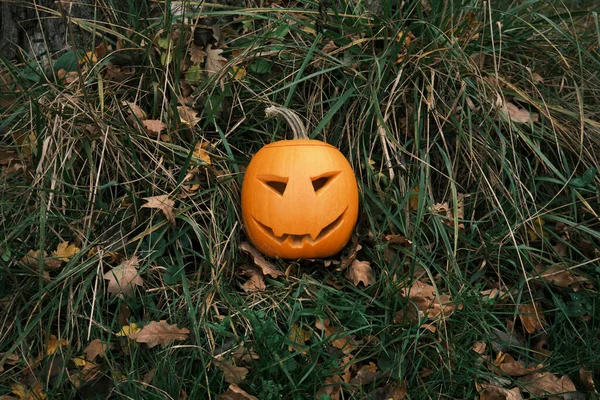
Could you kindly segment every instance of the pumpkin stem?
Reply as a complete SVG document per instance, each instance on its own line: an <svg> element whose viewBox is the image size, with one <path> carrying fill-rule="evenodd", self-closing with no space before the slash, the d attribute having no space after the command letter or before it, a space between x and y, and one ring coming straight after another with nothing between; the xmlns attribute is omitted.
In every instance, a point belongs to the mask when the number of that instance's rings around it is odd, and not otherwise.
<svg viewBox="0 0 600 400"><path fill-rule="evenodd" d="M309 139L308 134L305 125L297 114L288 108L282 107L271 106L265 109L265 113L267 117L271 117L275 116L283 118L290 127L293 133L293 139Z"/></svg>

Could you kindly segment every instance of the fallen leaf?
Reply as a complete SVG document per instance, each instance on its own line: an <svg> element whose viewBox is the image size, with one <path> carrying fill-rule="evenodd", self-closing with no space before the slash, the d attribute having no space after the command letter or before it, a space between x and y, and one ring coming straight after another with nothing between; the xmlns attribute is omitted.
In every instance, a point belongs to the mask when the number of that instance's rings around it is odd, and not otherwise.
<svg viewBox="0 0 600 400"><path fill-rule="evenodd" d="M208 44L206 48L206 57L205 68L207 72L208 77L212 76L219 72L227 61L227 59L220 55L224 51L221 49L213 49L212 44Z"/></svg>
<svg viewBox="0 0 600 400"><path fill-rule="evenodd" d="M19 159L18 154L16 151L6 150L0 150L0 165L9 165L13 160L17 160Z"/></svg>
<svg viewBox="0 0 600 400"><path fill-rule="evenodd" d="M161 196L156 196L144 198L147 203L144 204L140 207L145 208L157 209L161 210L169 222L175 223L175 217L173 211L173 207L175 204L174 200L168 199L169 195L159 195Z"/></svg>
<svg viewBox="0 0 600 400"><path fill-rule="evenodd" d="M144 280L139 276L138 272L139 264L137 256L133 256L128 260L123 261L121 264L104 274L104 279L109 281L108 284L108 292L114 297L118 296L123 298L132 294L135 288L135 285L142 287L144 282Z"/></svg>
<svg viewBox="0 0 600 400"><path fill-rule="evenodd" d="M179 115L180 121L187 125L191 127L195 126L201 119L197 116L197 111L187 106L177 106L178 113Z"/></svg>
<svg viewBox="0 0 600 400"><path fill-rule="evenodd" d="M374 275L369 261L360 261L355 259L347 270L345 277L352 282L357 286L362 282L365 286L369 286L373 284L374 280Z"/></svg>
<svg viewBox="0 0 600 400"><path fill-rule="evenodd" d="M29 250L25 256L20 261L21 265L32 267L38 267L41 258L43 259L43 264L50 269L55 270L61 267L62 263L60 260L48 258L47 254L45 251L43 258L41 257L41 250Z"/></svg>
<svg viewBox="0 0 600 400"><path fill-rule="evenodd" d="M576 391L575 385L567 375L564 375L560 378L550 372L534 372L534 373L527 375L520 379L523 389L533 396L540 397L544 397Z"/></svg>
<svg viewBox="0 0 600 400"><path fill-rule="evenodd" d="M166 128L166 124L159 120L143 120L142 123L148 135L149 136L153 138L158 138L160 135L161 131L165 129Z"/></svg>
<svg viewBox="0 0 600 400"><path fill-rule="evenodd" d="M445 318L449 316L457 309L462 309L462 304L454 304L451 299L451 296L444 294L438 294L434 286L425 283L417 280L409 287L405 287L401 289L401 295L411 300L415 305L419 311L419 313L428 318L435 319L439 317Z"/></svg>
<svg viewBox="0 0 600 400"><path fill-rule="evenodd" d="M262 271L263 275L269 275L274 278L280 277L283 273L275 268L274 264L266 260L259 251L246 241L240 244L240 249L252 256L254 262Z"/></svg>
<svg viewBox="0 0 600 400"><path fill-rule="evenodd" d="M519 317L526 331L531 334L544 330L545 326L547 325L544 318L539 312L540 308L536 303L530 303L528 304L524 304L519 306Z"/></svg>
<svg viewBox="0 0 600 400"><path fill-rule="evenodd" d="M334 375L334 376L326 378L324 383L322 387L318 390L316 394L316 398L318 399L324 395L328 396L332 400L339 400L341 392L341 377L338 375Z"/></svg>
<svg viewBox="0 0 600 400"><path fill-rule="evenodd" d="M247 368L241 367L236 366L228 362L221 359L216 359L215 364L224 374L224 378L227 383L234 384L238 384L244 380L249 371Z"/></svg>
<svg viewBox="0 0 600 400"><path fill-rule="evenodd" d="M403 235L393 234L389 234L385 236L385 240L390 244L411 245L412 245L412 241L407 238Z"/></svg>
<svg viewBox="0 0 600 400"><path fill-rule="evenodd" d="M545 225L545 221L539 217L537 217L532 220L531 224L527 226L526 230L530 241L535 241L540 240L548 236L548 232L544 232L543 226Z"/></svg>
<svg viewBox="0 0 600 400"><path fill-rule="evenodd" d="M190 59L193 64L197 64L198 65L203 63L205 58L207 54L203 49L201 46L198 46L194 44L192 44L189 49Z"/></svg>
<svg viewBox="0 0 600 400"><path fill-rule="evenodd" d="M0 363L0 372L4 372L4 364L11 365L11 366L16 365L19 360L18 356L14 354L11 354L6 357L6 360L2 363ZM0 353L0 359L2 359L5 355L5 353Z"/></svg>
<svg viewBox="0 0 600 400"><path fill-rule="evenodd" d="M147 114L139 106L134 103L127 101L122 101L121 103L123 106L127 106L129 109L129 114L132 119L136 118L141 121L146 120L147 116Z"/></svg>
<svg viewBox="0 0 600 400"><path fill-rule="evenodd" d="M510 102L503 102L501 98L499 98L499 102L500 106L499 108L501 117L505 120L509 120L516 123L524 123L539 122L539 114L530 112L522 108L520 108L514 104Z"/></svg>
<svg viewBox="0 0 600 400"><path fill-rule="evenodd" d="M58 349L64 347L68 346L68 341L65 339L57 340L59 339L55 336L57 335L50 334L46 346L46 352L45 350L46 355L51 355L57 352Z"/></svg>
<svg viewBox="0 0 600 400"><path fill-rule="evenodd" d="M106 350L109 347L99 339L93 339L84 350L86 357L86 361L93 361L97 356L104 357Z"/></svg>
<svg viewBox="0 0 600 400"><path fill-rule="evenodd" d="M580 290L582 284L588 283L588 279L576 274L563 265L558 264L547 268L543 264L538 264L535 268L538 273L540 278L546 282L555 284L564 287L569 287L576 291Z"/></svg>
<svg viewBox="0 0 600 400"><path fill-rule="evenodd" d="M329 319L317 319L315 324L316 328L323 331L326 339L333 338L332 344L335 348L340 349L345 354L349 354L357 348L357 344L352 337L348 335L344 335L344 332L338 328L334 328L331 324Z"/></svg>
<svg viewBox="0 0 600 400"><path fill-rule="evenodd" d="M232 382L229 386L228 390L219 396L219 400L260 400L254 396L249 394L238 386L238 385Z"/></svg>
<svg viewBox="0 0 600 400"><path fill-rule="evenodd" d="M486 383L476 383L476 388L480 396L479 399L482 400L523 400L520 389L517 387L510 389L503 388L492 384Z"/></svg>
<svg viewBox="0 0 600 400"><path fill-rule="evenodd" d="M340 264L339 270L344 270L350 266L353 263L362 247L360 244L356 243L355 244L353 239L353 244L354 244L353 248L351 252L347 257L343 257Z"/></svg>
<svg viewBox="0 0 600 400"><path fill-rule="evenodd" d="M407 390L407 383L406 381L402 381L401 385L393 384L392 386L388 391L387 395L386 396L386 400L402 400L406 398Z"/></svg>
<svg viewBox="0 0 600 400"><path fill-rule="evenodd" d="M242 265L240 275L249 276L248 280L241 285L242 289L247 293L251 293L263 291L267 288L264 281L264 276L262 272L258 267L249 265Z"/></svg>
<svg viewBox="0 0 600 400"><path fill-rule="evenodd" d="M361 366L358 370L355 377L351 379L350 383L358 385L367 385L373 382L377 375L377 367L375 363L369 361L369 364Z"/></svg>
<svg viewBox="0 0 600 400"><path fill-rule="evenodd" d="M476 352L478 354L482 355L484 354L487 347L486 343L482 341L478 341L480 342L477 342L473 345L472 350Z"/></svg>
<svg viewBox="0 0 600 400"><path fill-rule="evenodd" d="M594 382L593 375L590 371L590 370L585 367L581 367L579 371L579 377L585 389L589 392L596 392L595 384Z"/></svg>
<svg viewBox="0 0 600 400"><path fill-rule="evenodd" d="M288 347L289 352L298 351L303 351L303 354L307 352L305 348L305 342L311 337L311 333L308 329L304 328L300 325L293 323L290 328L289 339L293 342Z"/></svg>
<svg viewBox="0 0 600 400"><path fill-rule="evenodd" d="M128 325L123 326L121 330L117 333L116 332L116 336L121 337L130 337L130 335L138 333L141 329L135 323L131 323Z"/></svg>
<svg viewBox="0 0 600 400"><path fill-rule="evenodd" d="M75 255L80 252L80 249L73 244L71 244L68 242L63 242L58 245L56 250L52 252L52 256L57 258L61 261L66 262Z"/></svg>
<svg viewBox="0 0 600 400"><path fill-rule="evenodd" d="M516 377L523 376L535 371L542 369L544 365L540 364L532 367L525 367L522 362L516 360L510 355L501 351L499 351L494 361L494 365L504 372L507 376Z"/></svg>
<svg viewBox="0 0 600 400"><path fill-rule="evenodd" d="M156 368L152 368L151 370L144 374L143 380L142 381L147 384L150 384L152 381L154 377L156 372Z"/></svg>
<svg viewBox="0 0 600 400"><path fill-rule="evenodd" d="M18 384L12 385L12 393L16 395L19 400L43 400L47 398L47 396L44 392L40 381L36 380L35 384L30 388L26 388L23 384Z"/></svg>
<svg viewBox="0 0 600 400"><path fill-rule="evenodd" d="M139 331L128 336L130 338L140 343L146 343L149 349L159 344L164 347L176 340L180 341L188 339L189 331L187 328L178 328L177 325L169 325L166 320L160 320L159 322L153 321L146 325Z"/></svg>
<svg viewBox="0 0 600 400"><path fill-rule="evenodd" d="M209 146L209 142L204 141L206 142L197 142L193 153L196 158L200 159L203 163L207 165L211 165L211 159L209 153L205 149Z"/></svg>
<svg viewBox="0 0 600 400"><path fill-rule="evenodd" d="M236 81L240 81L244 79L247 74L246 68L245 67L241 67L236 66L232 67L233 79Z"/></svg>

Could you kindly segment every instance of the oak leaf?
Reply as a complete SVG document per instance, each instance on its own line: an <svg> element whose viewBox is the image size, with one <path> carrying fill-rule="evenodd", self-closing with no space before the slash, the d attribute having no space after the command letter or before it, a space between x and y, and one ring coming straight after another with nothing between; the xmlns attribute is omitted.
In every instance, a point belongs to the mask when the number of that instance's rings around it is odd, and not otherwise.
<svg viewBox="0 0 600 400"><path fill-rule="evenodd" d="M130 338L140 343L146 343L149 348L151 348L159 344L164 347L176 340L180 341L188 339L189 331L187 328L178 328L177 325L169 325L166 320L160 320L159 322L153 321L143 327L139 332L128 335Z"/></svg>
<svg viewBox="0 0 600 400"><path fill-rule="evenodd" d="M224 51L221 49L213 49L211 44L208 44L206 50L206 59L205 68L207 72L208 77L212 76L219 72L223 67L227 59L220 55Z"/></svg>
<svg viewBox="0 0 600 400"><path fill-rule="evenodd" d="M192 44L189 50L190 58L193 64L202 64L207 54L202 48L203 47Z"/></svg>
<svg viewBox="0 0 600 400"><path fill-rule="evenodd" d="M571 380L567 375L563 375L561 378L549 372L534 372L534 373L527 375L520 379L520 381L523 385L523 389L532 395L538 397L544 397L561 394L569 392L575 392L576 390L575 386Z"/></svg>
<svg viewBox="0 0 600 400"><path fill-rule="evenodd" d="M543 368L542 363L531 367L527 367L521 362L516 360L510 355L501 351L499 351L494 362L494 365L504 372L507 376L516 377L523 376Z"/></svg>
<svg viewBox="0 0 600 400"><path fill-rule="evenodd" d="M156 196L144 198L147 203L144 204L140 207L145 208L157 209L161 210L169 222L175 223L175 217L173 211L173 207L175 204L174 200L168 199L169 195L159 195L161 196Z"/></svg>
<svg viewBox="0 0 600 400"><path fill-rule="evenodd" d="M127 101L123 101L120 103L124 106L127 106L129 109L129 113L130 117L134 117L138 119L139 120L145 120L147 117L147 115L143 109L134 103Z"/></svg>
<svg viewBox="0 0 600 400"><path fill-rule="evenodd" d="M222 359L216 359L215 364L224 374L224 378L227 383L234 384L238 384L244 380L249 371L247 368L235 366L235 365Z"/></svg>
<svg viewBox="0 0 600 400"><path fill-rule="evenodd" d="M242 284L242 288L246 293L250 293L264 291L266 287L264 280L264 276L262 272L258 267L249 265L242 265L240 275L245 276L249 276L248 280Z"/></svg>
<svg viewBox="0 0 600 400"><path fill-rule="evenodd" d="M360 261L355 259L347 270L345 275L347 279L351 281L357 286L362 282L365 286L369 286L373 284L374 280L374 275L369 261Z"/></svg>
<svg viewBox="0 0 600 400"><path fill-rule="evenodd" d="M242 242L239 248L253 257L254 262L262 271L263 275L269 275L275 279L284 273L275 268L274 264L266 260L259 251L247 242Z"/></svg>
<svg viewBox="0 0 600 400"><path fill-rule="evenodd" d="M180 120L182 122L187 125L191 127L195 126L200 120L201 119L197 116L197 112L193 109L187 106L178 106L177 108Z"/></svg>
<svg viewBox="0 0 600 400"><path fill-rule="evenodd" d="M109 347L99 339L93 339L84 350L86 357L85 357L87 361L93 361L97 356L104 357L106 350Z"/></svg>
<svg viewBox="0 0 600 400"><path fill-rule="evenodd" d="M492 384L486 383L476 383L476 388L480 395L479 400L523 400L521 393L518 387L511 389L506 389Z"/></svg>
<svg viewBox="0 0 600 400"><path fill-rule="evenodd" d="M104 279L109 281L108 286L108 292L114 297L118 296L123 298L132 294L135 288L135 285L139 286L143 286L144 280L139 276L138 272L139 264L137 256L133 256L128 260L123 261L121 264L104 274Z"/></svg>

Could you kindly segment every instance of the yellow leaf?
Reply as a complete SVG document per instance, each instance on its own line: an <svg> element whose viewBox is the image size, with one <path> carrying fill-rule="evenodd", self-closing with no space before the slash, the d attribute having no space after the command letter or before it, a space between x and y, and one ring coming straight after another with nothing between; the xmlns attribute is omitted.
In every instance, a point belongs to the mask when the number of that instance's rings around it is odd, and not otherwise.
<svg viewBox="0 0 600 400"><path fill-rule="evenodd" d="M245 67L240 67L234 66L233 68L232 66L233 75L233 79L237 81L240 81L244 79L247 73L247 72Z"/></svg>
<svg viewBox="0 0 600 400"><path fill-rule="evenodd" d="M66 339L62 339L59 341L56 336L51 334L49 338L48 342L46 346L46 355L51 355L55 353L58 349L62 347L66 347L68 345L68 341Z"/></svg>
<svg viewBox="0 0 600 400"><path fill-rule="evenodd" d="M78 367L85 367L88 362L84 359L79 357L76 357L72 359L72 362Z"/></svg>
<svg viewBox="0 0 600 400"><path fill-rule="evenodd" d="M211 159L209 154L205 149L209 146L209 142L197 142L195 146L194 152L194 156L202 161L207 165L211 165Z"/></svg>
<svg viewBox="0 0 600 400"><path fill-rule="evenodd" d="M128 337L132 334L138 333L141 329L134 323L129 323L131 324L124 326L117 334L116 332L116 336L121 337Z"/></svg>
<svg viewBox="0 0 600 400"><path fill-rule="evenodd" d="M60 260L66 262L75 255L80 252L80 249L73 244L71 244L68 242L63 242L58 245L56 250L52 252L52 256L56 257Z"/></svg>
<svg viewBox="0 0 600 400"><path fill-rule="evenodd" d="M12 393L16 395L19 400L42 400L46 399L46 395L43 391L40 381L39 380L35 382L32 388L28 389L22 384L18 384L12 385Z"/></svg>

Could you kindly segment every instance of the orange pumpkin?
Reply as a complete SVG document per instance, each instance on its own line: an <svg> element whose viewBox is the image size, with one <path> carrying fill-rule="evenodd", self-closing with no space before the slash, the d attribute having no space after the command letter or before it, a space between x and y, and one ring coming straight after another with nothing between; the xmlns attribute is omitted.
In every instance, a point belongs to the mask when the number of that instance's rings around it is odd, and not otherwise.
<svg viewBox="0 0 600 400"><path fill-rule="evenodd" d="M251 242L264 254L288 259L325 257L333 255L340 251L351 237L357 220L358 210L358 187L352 168L341 152L333 146L318 140L297 139L279 141L265 146L256 153L247 168L242 187L242 213L246 231ZM299 119L288 110L271 107L271 113L283 115L292 126L295 136L305 136L305 131Z"/></svg>

